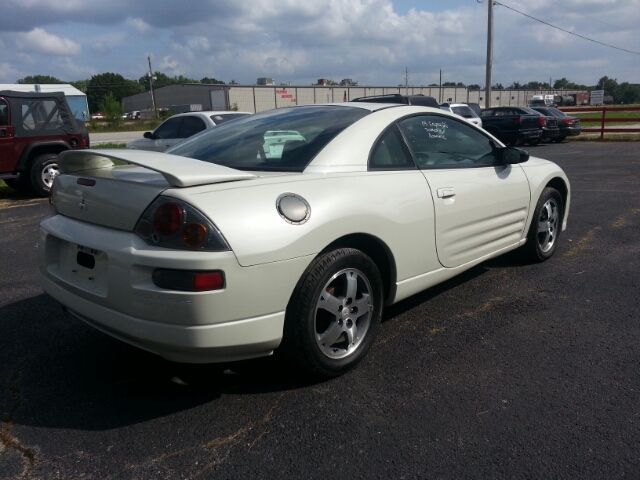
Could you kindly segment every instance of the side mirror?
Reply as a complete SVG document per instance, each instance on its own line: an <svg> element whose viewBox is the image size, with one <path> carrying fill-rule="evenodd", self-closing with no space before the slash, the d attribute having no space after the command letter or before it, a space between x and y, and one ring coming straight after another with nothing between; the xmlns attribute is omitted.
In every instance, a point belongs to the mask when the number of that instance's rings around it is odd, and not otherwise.
<svg viewBox="0 0 640 480"><path fill-rule="evenodd" d="M508 147L502 150L502 163L507 164L516 164L523 163L529 160L530 155L527 151L520 149L512 147Z"/></svg>
<svg viewBox="0 0 640 480"><path fill-rule="evenodd" d="M154 139L153 133L151 132L145 132L143 135L144 138L149 139Z"/></svg>

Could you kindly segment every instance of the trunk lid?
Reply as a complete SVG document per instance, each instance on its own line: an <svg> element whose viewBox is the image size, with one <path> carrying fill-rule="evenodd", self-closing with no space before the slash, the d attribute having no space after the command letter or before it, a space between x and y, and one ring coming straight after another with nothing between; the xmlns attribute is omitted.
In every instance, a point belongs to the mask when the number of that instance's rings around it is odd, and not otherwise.
<svg viewBox="0 0 640 480"><path fill-rule="evenodd" d="M193 186L250 179L255 178L253 174L185 157L153 152L117 150L85 150L81 151L67 151L60 154L58 163L61 174L56 180L51 200L58 212L68 217L96 224L128 231L133 231L137 221L150 203L161 193L169 188L184 188ZM116 166L114 162L122 164L127 163L131 165Z"/></svg>

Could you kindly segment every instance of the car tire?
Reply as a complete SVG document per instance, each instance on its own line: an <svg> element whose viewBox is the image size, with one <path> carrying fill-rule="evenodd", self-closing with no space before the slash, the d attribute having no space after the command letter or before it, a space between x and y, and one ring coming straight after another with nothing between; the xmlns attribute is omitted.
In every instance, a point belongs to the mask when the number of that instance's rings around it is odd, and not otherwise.
<svg viewBox="0 0 640 480"><path fill-rule="evenodd" d="M528 141L527 143L532 146L536 146L541 143L541 138L537 138L539 139Z"/></svg>
<svg viewBox="0 0 640 480"><path fill-rule="evenodd" d="M562 227L563 211L563 202L562 197L556 189L548 187L543 190L539 198L535 208L534 213L527 237L527 242L523 247L523 251L529 261L536 263L548 260L554 253L557 247Z"/></svg>
<svg viewBox="0 0 640 480"><path fill-rule="evenodd" d="M559 143L563 142L565 140L566 136L562 135L554 139L554 142Z"/></svg>
<svg viewBox="0 0 640 480"><path fill-rule="evenodd" d="M349 248L341 248L318 256L304 272L295 289L287 309L282 345L282 351L294 365L309 373L323 377L336 377L355 367L365 356L373 343L381 321L383 306L383 284L378 268L369 256L358 250Z"/></svg>
<svg viewBox="0 0 640 480"><path fill-rule="evenodd" d="M38 195L42 197L48 196L54 179L59 174L58 163L58 154L45 154L36 158L32 163L29 174L31 181L32 190Z"/></svg>

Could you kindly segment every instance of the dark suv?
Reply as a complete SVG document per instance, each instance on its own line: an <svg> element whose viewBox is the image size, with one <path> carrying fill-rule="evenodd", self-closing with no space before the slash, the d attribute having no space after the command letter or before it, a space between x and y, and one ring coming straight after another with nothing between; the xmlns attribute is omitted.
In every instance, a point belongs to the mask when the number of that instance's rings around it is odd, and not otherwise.
<svg viewBox="0 0 640 480"><path fill-rule="evenodd" d="M47 196L54 179L58 174L57 158L59 153L65 150L89 148L89 137L84 123L75 119L62 92L47 93L0 91L0 179L4 180L10 187L23 191L29 191L41 196Z"/></svg>
<svg viewBox="0 0 640 480"><path fill-rule="evenodd" d="M388 94L384 95L361 97L351 100L353 102L389 103L425 106L439 109L439 105L435 98L421 94L413 95Z"/></svg>

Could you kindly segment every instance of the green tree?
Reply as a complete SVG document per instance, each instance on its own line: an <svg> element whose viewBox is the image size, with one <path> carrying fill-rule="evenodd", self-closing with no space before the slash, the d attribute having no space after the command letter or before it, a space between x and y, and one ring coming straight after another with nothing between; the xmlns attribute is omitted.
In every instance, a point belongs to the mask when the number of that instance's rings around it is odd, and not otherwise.
<svg viewBox="0 0 640 480"><path fill-rule="evenodd" d="M492 89L499 90L504 90L504 88L502 84L501 83L497 83L492 86Z"/></svg>
<svg viewBox="0 0 640 480"><path fill-rule="evenodd" d="M67 83L55 77L46 75L34 75L32 76L27 76L23 78L16 81L17 84L62 84Z"/></svg>
<svg viewBox="0 0 640 480"><path fill-rule="evenodd" d="M627 82L623 82L618 86L616 98L614 99L615 103L630 104L640 103L640 84L631 84Z"/></svg>
<svg viewBox="0 0 640 480"><path fill-rule="evenodd" d="M479 90L481 89L480 85L476 84L471 84L466 87L470 90Z"/></svg>
<svg viewBox="0 0 640 480"><path fill-rule="evenodd" d="M87 92L89 83L91 81L88 79L84 80L81 80L70 82L71 85L77 89L85 93Z"/></svg>
<svg viewBox="0 0 640 480"><path fill-rule="evenodd" d="M201 83L201 82L195 79L191 79L182 75L171 77L161 72L156 71L153 75L153 85L154 89L174 84ZM146 91L150 90L148 74L139 78L137 83Z"/></svg>
<svg viewBox="0 0 640 480"><path fill-rule="evenodd" d="M555 80L553 86L554 89L565 89L574 88L571 86L572 84L569 80L564 77L563 78Z"/></svg>
<svg viewBox="0 0 640 480"><path fill-rule="evenodd" d="M513 90L517 90L522 89L522 85L520 82L516 81L514 81L507 89Z"/></svg>
<svg viewBox="0 0 640 480"><path fill-rule="evenodd" d="M90 111L94 112L99 110L99 103L111 92L117 102L121 102L123 97L133 95L142 91L141 86L135 81L125 79L122 75L114 73L109 72L92 76L87 86L87 98Z"/></svg>
<svg viewBox="0 0 640 480"><path fill-rule="evenodd" d="M613 96L615 103L618 86L617 79L611 79L606 76L603 77L601 77L597 84L596 89L600 89L605 91L605 95L609 95Z"/></svg>
<svg viewBox="0 0 640 480"><path fill-rule="evenodd" d="M212 77L211 78L207 77L205 77L200 80L201 85L202 84L225 84L225 82L220 80L218 80Z"/></svg>
<svg viewBox="0 0 640 480"><path fill-rule="evenodd" d="M120 102L115 98L112 92L109 92L99 103L98 107L101 113L102 112L108 125L114 127L118 126L122 121L122 117L124 113L124 108Z"/></svg>

